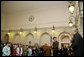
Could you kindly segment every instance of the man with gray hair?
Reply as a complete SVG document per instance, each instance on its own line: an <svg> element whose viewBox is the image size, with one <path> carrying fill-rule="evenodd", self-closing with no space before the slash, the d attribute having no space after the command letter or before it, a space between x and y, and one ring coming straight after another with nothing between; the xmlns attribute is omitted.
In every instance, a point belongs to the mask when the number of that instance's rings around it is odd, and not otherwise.
<svg viewBox="0 0 84 57"><path fill-rule="evenodd" d="M73 28L72 30L73 40L71 47L74 51L74 56L83 56L83 39L79 33L78 34L78 29L77 28Z"/></svg>
<svg viewBox="0 0 84 57"><path fill-rule="evenodd" d="M73 28L72 30L72 34L73 34L79 31L78 30L77 28Z"/></svg>

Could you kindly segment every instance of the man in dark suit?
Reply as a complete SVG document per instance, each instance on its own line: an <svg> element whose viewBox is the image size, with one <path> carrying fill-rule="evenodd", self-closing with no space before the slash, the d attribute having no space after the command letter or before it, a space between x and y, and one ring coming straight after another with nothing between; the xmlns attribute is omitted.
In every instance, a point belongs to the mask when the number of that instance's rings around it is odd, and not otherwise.
<svg viewBox="0 0 84 57"><path fill-rule="evenodd" d="M83 39L79 33L78 32L77 28L73 28L72 31L73 37L73 41L71 47L74 51L74 56L82 56L83 54Z"/></svg>
<svg viewBox="0 0 84 57"><path fill-rule="evenodd" d="M56 37L53 37L54 42L53 43L53 56L57 56L58 54L58 50L59 42L58 42Z"/></svg>

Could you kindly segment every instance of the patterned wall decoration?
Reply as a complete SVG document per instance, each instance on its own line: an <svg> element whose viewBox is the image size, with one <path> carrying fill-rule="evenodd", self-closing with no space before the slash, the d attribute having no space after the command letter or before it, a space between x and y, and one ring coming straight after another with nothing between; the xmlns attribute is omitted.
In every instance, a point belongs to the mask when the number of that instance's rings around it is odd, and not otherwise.
<svg viewBox="0 0 84 57"><path fill-rule="evenodd" d="M5 33L4 40L3 39L4 43L8 42L9 40L9 36L10 35L6 34Z"/></svg>
<svg viewBox="0 0 84 57"><path fill-rule="evenodd" d="M31 45L35 45L36 42L38 45L44 45L46 42L49 46L50 45L50 41L52 37L51 38L52 34L52 30L53 29L50 28L46 29L46 31L43 29L38 29L37 34L38 32L38 36L36 37L35 37L33 28L30 32L30 30L24 31L23 31L21 35L19 32L20 31L12 31L9 37L9 41L13 43L19 43L25 45L29 45L29 41L31 41ZM60 27L61 28L56 28L56 29L58 32L56 36L58 39L56 39L60 42L62 42L58 40L61 38L62 34L64 31L64 29ZM69 33L70 35L71 29L72 28L66 27L66 32L68 32L69 34L68 33L69 37L70 37ZM5 31L1 34L4 34L2 36L5 36L5 34L9 33ZM65 41L66 43L65 39L63 39L63 43ZM61 45L60 43L59 45ZM56 32L55 31L55 33L56 33ZM23 36L23 34L24 34L24 35ZM3 38L4 37L2 37L2 38ZM63 37L62 36L62 38L63 38Z"/></svg>
<svg viewBox="0 0 84 57"><path fill-rule="evenodd" d="M12 43L21 43L21 38L20 40L21 37L19 33L17 33L13 36Z"/></svg>
<svg viewBox="0 0 84 57"><path fill-rule="evenodd" d="M50 39L51 35L49 33L45 32L40 36L39 43L40 45L44 45L46 42L49 46L50 44Z"/></svg>
<svg viewBox="0 0 84 57"><path fill-rule="evenodd" d="M24 40L24 44L30 45L29 43L31 40L31 45L34 45L34 37L32 33L28 33L25 37Z"/></svg>

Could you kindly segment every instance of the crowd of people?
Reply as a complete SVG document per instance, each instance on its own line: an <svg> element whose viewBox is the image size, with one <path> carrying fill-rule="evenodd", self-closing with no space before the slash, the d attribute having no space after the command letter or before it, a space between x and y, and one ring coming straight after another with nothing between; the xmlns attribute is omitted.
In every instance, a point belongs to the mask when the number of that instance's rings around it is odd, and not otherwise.
<svg viewBox="0 0 84 57"><path fill-rule="evenodd" d="M76 29L73 29L72 33L74 37L73 36L73 40L71 46L65 47L67 46L62 46L61 49L58 48L59 44L58 40L57 42L57 37L53 37L53 41L54 39L53 44L53 45L49 47L49 48L48 50L48 46L46 43L43 48L43 46L36 45L38 46L33 45L35 46L28 45L24 45L16 43L14 44L10 43L12 42L8 42L5 44L6 43L1 43L1 46L2 50L1 48L2 52L2 56L82 56L83 54L83 42L82 38L79 33L78 33ZM44 48L47 47L46 49Z"/></svg>
<svg viewBox="0 0 84 57"><path fill-rule="evenodd" d="M43 56L43 51L41 47L31 46L19 44L13 44L10 42L5 43L7 44L1 44L2 50L2 56L41 56L39 55Z"/></svg>
<svg viewBox="0 0 84 57"><path fill-rule="evenodd" d="M2 49L2 56L48 56L46 54L46 50L43 49L41 45L41 47L37 46L39 47L35 46L31 46L19 44L13 44L10 42L8 42L5 44L2 43L1 45ZM58 56L72 56L71 52L73 52L69 50L71 49L69 49L65 46L60 49L56 50L56 54L55 55ZM53 55L54 56L54 52ZM52 49L53 51L53 48Z"/></svg>

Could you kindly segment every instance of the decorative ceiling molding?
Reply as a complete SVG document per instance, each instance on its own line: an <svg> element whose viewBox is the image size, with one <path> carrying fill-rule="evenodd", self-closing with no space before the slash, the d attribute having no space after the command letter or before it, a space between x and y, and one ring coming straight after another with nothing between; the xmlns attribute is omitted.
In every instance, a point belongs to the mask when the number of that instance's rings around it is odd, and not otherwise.
<svg viewBox="0 0 84 57"><path fill-rule="evenodd" d="M30 17L29 15L29 20L30 22L34 21L35 17L31 15Z"/></svg>

